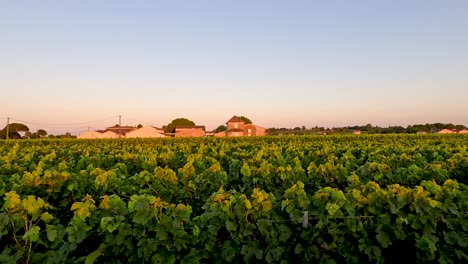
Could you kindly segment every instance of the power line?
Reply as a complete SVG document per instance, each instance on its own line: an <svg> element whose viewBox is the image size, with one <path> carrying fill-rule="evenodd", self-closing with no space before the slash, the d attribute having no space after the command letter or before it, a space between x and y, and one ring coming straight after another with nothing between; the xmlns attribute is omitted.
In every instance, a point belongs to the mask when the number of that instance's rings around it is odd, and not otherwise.
<svg viewBox="0 0 468 264"><path fill-rule="evenodd" d="M9 119L15 121L29 124L41 126L70 126L86 124L103 121L109 120L115 118L119 116L111 116L113 117L108 117L106 118L89 121L83 122L71 123L65 124L67 123L58 124L44 123L40 123L23 120L22 120L11 118Z"/></svg>
<svg viewBox="0 0 468 264"><path fill-rule="evenodd" d="M8 141L9 137L9 124L10 118L7 118L6 133L6 138Z"/></svg>
<svg viewBox="0 0 468 264"><path fill-rule="evenodd" d="M153 123L147 122L132 118L127 116L122 116L124 117L128 120L135 121L137 123L144 124L152 126L157 126L157 125Z"/></svg>
<svg viewBox="0 0 468 264"><path fill-rule="evenodd" d="M70 123L46 123L27 120L12 118L4 117L0 117L0 120L10 120L16 122L23 123L29 125L44 127L50 129L65 129L69 131L77 132L82 133L80 132L89 131L92 127L92 129L96 129L96 127L86 126L79 126L82 125L105 121L117 118L119 118L119 126L121 126L121 119L124 118L127 120L133 121L142 124L157 127L157 125L153 123L144 121L134 118L123 115L116 115L104 118L87 121L82 122Z"/></svg>
<svg viewBox="0 0 468 264"><path fill-rule="evenodd" d="M89 130L90 126L79 126L82 125L89 124L93 123L100 122L116 118L117 116L113 116L109 117L98 119L83 122L69 123L44 123L12 118L0 118L0 119L4 119L8 120L7 123L11 121L13 121L21 123L28 125L36 126L53 130L67 130L69 134L70 133L76 133L76 132L80 133Z"/></svg>
<svg viewBox="0 0 468 264"><path fill-rule="evenodd" d="M144 124L152 126L158 126L154 123L148 122L137 119L123 115L114 115L116 116L107 117L105 118L92 120L83 122L69 123L45 123L33 121L23 120L22 119L10 118L10 120L27 124L41 126L47 126L51 127L56 126L73 126L87 124L104 121L116 118L122 118L142 124ZM0 119L9 119L6 117L0 117Z"/></svg>
<svg viewBox="0 0 468 264"><path fill-rule="evenodd" d="M121 117L123 116L119 115L119 133L118 137L121 138L122 133L121 132Z"/></svg>

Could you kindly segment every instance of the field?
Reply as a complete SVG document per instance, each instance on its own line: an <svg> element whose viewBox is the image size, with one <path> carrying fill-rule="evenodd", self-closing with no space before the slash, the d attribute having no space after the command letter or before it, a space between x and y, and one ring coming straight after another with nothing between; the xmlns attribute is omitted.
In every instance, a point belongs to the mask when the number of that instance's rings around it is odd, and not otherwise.
<svg viewBox="0 0 468 264"><path fill-rule="evenodd" d="M28 140L0 142L0 262L21 263L214 263L242 262L257 263L404 263L427 262L457 263L468 262L468 148L468 135L362 135L358 136L299 136L240 138L207 138L142 140Z"/></svg>

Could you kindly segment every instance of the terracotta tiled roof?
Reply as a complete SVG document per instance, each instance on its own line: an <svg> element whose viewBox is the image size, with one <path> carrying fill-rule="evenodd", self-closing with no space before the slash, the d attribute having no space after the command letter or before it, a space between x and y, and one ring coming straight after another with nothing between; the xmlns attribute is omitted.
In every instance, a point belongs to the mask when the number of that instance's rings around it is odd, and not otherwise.
<svg viewBox="0 0 468 264"><path fill-rule="evenodd" d="M109 129L116 129L120 128L125 129L123 128L128 129L135 129L135 127L133 126L119 126L121 127L117 126L114 126L106 128Z"/></svg>
<svg viewBox="0 0 468 264"><path fill-rule="evenodd" d="M205 126L176 126L175 131L176 133L181 131L190 130L201 130L205 131Z"/></svg>
<svg viewBox="0 0 468 264"><path fill-rule="evenodd" d="M176 130L177 128L182 129L196 129L200 128L205 129L205 126L176 126Z"/></svg>
<svg viewBox="0 0 468 264"><path fill-rule="evenodd" d="M129 132L134 130L137 128L130 126L123 126L119 127L113 126L115 127L110 127L106 128L103 132L110 131L114 132L118 134L119 134L119 132L123 135L124 135Z"/></svg>
<svg viewBox="0 0 468 264"><path fill-rule="evenodd" d="M227 121L228 122L243 122L240 118L234 115L232 118Z"/></svg>

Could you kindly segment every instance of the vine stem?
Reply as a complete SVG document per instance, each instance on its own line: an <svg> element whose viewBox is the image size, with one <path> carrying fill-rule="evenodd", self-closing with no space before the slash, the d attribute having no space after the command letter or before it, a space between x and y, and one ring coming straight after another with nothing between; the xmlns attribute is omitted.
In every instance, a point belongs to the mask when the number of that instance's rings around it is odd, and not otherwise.
<svg viewBox="0 0 468 264"><path fill-rule="evenodd" d="M29 247L27 257L25 263L25 264L29 264L30 262L31 255L32 251L32 244L33 244L30 238L29 239ZM32 224L33 226L33 222L32 218L29 222L27 216L24 217L26 221L25 227L26 231L27 231L31 230Z"/></svg>

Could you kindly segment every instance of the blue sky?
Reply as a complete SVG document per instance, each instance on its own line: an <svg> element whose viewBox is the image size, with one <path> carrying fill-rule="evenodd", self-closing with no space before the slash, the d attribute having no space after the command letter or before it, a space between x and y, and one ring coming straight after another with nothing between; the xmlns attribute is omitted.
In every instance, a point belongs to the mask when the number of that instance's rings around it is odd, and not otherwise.
<svg viewBox="0 0 468 264"><path fill-rule="evenodd" d="M210 129L225 122L234 114L247 116L263 127L323 126L327 127L365 124L370 123L381 126L436 122L468 124L468 1L266 1L193 0L189 1L19 1L0 1L0 118L8 117L28 122L32 129L43 128L54 133L66 131L78 132L92 128L99 129L118 122L117 115L122 115L122 123L132 125L140 123L161 126L178 117L186 117ZM6 119L0 119L0 126L4 126Z"/></svg>

